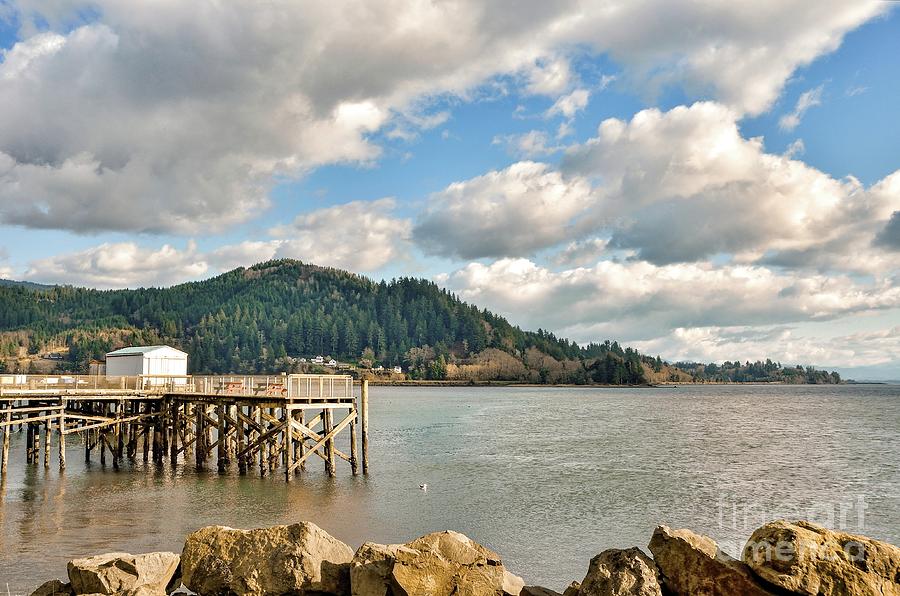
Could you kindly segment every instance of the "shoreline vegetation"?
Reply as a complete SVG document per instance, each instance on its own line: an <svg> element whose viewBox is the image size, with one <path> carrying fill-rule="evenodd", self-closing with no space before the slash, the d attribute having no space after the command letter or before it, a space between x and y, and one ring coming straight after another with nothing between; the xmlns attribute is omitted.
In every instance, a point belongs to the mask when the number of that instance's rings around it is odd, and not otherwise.
<svg viewBox="0 0 900 596"><path fill-rule="evenodd" d="M109 553L73 560L67 564L68 581L50 580L36 589L31 596L80 595L162 596L186 590L204 596L227 594L238 596L286 594L317 596L444 596L456 594L475 596L716 596L816 595L900 596L900 548L889 543L826 528L808 522L779 520L763 525L751 534L738 560L721 551L713 539L687 530L658 526L649 541L647 553L640 548L609 549L591 558L582 581L573 581L560 592L540 586L526 586L522 578L507 569L499 555L456 531L433 532L402 545L367 542L355 550L310 522L248 530L209 525L188 535L181 553L161 552L143 554Z"/></svg>
<svg viewBox="0 0 900 596"><path fill-rule="evenodd" d="M93 363L120 347L167 344L189 353L189 371L198 374L344 373L386 384L396 381L434 381L554 385L644 386L664 383L731 382L840 383L840 375L810 367L786 366L771 360L753 362L737 360L720 363L670 362L609 340L581 345L545 330L527 331L509 323L505 318L466 302L430 281L410 277L378 282L344 271L287 260L277 260L234 270L210 279L168 287L102 291L68 286L0 285L0 373L49 374L67 373L88 374Z"/></svg>
<svg viewBox="0 0 900 596"><path fill-rule="evenodd" d="M632 389L645 389L662 388L675 389L680 386L694 386L698 385L725 386L731 385L750 386L795 385L799 384L782 381L690 381L632 384L587 384L559 383L548 384L493 380L478 381L406 379L385 380L376 378L368 378L370 386L397 387L504 387L527 388L574 388L619 389L623 388ZM867 385L883 385L888 383L876 381L867 382L845 381L840 384Z"/></svg>

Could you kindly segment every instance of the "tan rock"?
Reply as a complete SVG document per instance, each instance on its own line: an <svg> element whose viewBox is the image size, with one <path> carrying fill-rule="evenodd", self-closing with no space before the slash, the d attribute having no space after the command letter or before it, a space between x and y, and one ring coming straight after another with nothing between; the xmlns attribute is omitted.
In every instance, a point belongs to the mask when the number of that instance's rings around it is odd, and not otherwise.
<svg viewBox="0 0 900 596"><path fill-rule="evenodd" d="M459 533L450 531L429 534L404 545L382 545L371 543L364 544L356 553L350 566L352 596L519 596L525 582L506 570L498 555Z"/></svg>
<svg viewBox="0 0 900 596"><path fill-rule="evenodd" d="M677 595L694 596L768 596L773 593L759 584L748 566L721 551L715 541L708 537L696 534L686 529L673 530L665 526L659 526L655 530L649 545L665 589Z"/></svg>
<svg viewBox="0 0 900 596"><path fill-rule="evenodd" d="M609 549L591 559L588 571L577 592L577 596L662 596L656 564L638 548L623 549Z"/></svg>
<svg viewBox="0 0 900 596"><path fill-rule="evenodd" d="M800 594L816 595L875 596L900 596L900 547L865 537L832 530L804 521L792 522L781 520L764 525L752 534L744 550L742 558L760 578L778 587Z"/></svg>
<svg viewBox="0 0 900 596"><path fill-rule="evenodd" d="M177 572L179 564L179 555L169 552L156 552L144 554L134 555L126 553L108 553L70 561L67 566L68 575L74 594L124 594L133 595L140 594L149 596L155 594L165 595L170 582Z"/></svg>
<svg viewBox="0 0 900 596"><path fill-rule="evenodd" d="M392 596L391 580L394 562L398 551L407 547L400 545L386 545L367 542L356 551L350 565L351 596Z"/></svg>
<svg viewBox="0 0 900 596"><path fill-rule="evenodd" d="M55 579L46 582L33 591L30 596L70 596L74 594L71 584L62 582L61 580Z"/></svg>
<svg viewBox="0 0 900 596"><path fill-rule="evenodd" d="M188 535L182 555L182 580L186 587L202 596L229 593L238 595L261 594L329 594L343 596L349 593L349 565L353 557L352 549L314 524L306 522L296 524L249 530L243 530L217 526L203 528Z"/></svg>

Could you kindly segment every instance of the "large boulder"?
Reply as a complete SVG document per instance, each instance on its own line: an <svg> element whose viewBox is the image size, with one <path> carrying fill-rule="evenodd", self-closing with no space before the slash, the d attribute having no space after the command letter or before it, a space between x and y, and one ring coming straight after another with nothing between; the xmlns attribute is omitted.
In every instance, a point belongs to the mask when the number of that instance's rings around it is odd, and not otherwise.
<svg viewBox="0 0 900 596"><path fill-rule="evenodd" d="M187 588L203 596L217 594L255 595L292 593L296 595L323 594L343 596L349 593L349 564L353 557L353 549L308 521L295 524L250 530L242 530L219 526L205 527L187 536L182 556L182 581Z"/></svg>
<svg viewBox="0 0 900 596"><path fill-rule="evenodd" d="M367 543L358 550L351 565L352 596L519 596L525 582L507 571L498 555L458 532L447 531L429 534L404 545L381 545Z"/></svg>
<svg viewBox="0 0 900 596"><path fill-rule="evenodd" d="M179 567L179 555L169 552L156 552L144 554L134 555L126 553L108 553L70 561L66 567L72 590L75 594L134 595L165 595L168 587Z"/></svg>
<svg viewBox="0 0 900 596"><path fill-rule="evenodd" d="M792 522L781 520L766 524L752 534L744 550L742 558L760 578L776 586L795 593L811 595L880 596L900 596L900 547L865 537L832 530L804 521Z"/></svg>
<svg viewBox="0 0 900 596"><path fill-rule="evenodd" d="M658 526L654 532L649 545L665 589L676 595L695 596L731 596L738 594L745 596L768 596L773 593L760 585L748 566L721 551L715 541L708 537L696 534L686 529L673 530L665 526Z"/></svg>
<svg viewBox="0 0 900 596"><path fill-rule="evenodd" d="M625 550L611 549L602 552L590 561L589 569L576 594L578 596L662 596L656 564L639 549L634 547Z"/></svg>

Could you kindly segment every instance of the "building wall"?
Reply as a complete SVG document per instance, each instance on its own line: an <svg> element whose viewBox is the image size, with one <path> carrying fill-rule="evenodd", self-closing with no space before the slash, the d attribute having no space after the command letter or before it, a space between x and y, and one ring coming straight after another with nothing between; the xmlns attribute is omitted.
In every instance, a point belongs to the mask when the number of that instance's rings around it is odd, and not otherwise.
<svg viewBox="0 0 900 596"><path fill-rule="evenodd" d="M106 376L135 376L143 374L144 370L144 355L140 354L117 356L108 356L106 364Z"/></svg>
<svg viewBox="0 0 900 596"><path fill-rule="evenodd" d="M107 356L106 376L125 376L150 375L183 376L187 375L187 354L171 348L164 348L147 353L117 356ZM184 380L176 380L175 383L184 383ZM160 383L167 382L159 378Z"/></svg>

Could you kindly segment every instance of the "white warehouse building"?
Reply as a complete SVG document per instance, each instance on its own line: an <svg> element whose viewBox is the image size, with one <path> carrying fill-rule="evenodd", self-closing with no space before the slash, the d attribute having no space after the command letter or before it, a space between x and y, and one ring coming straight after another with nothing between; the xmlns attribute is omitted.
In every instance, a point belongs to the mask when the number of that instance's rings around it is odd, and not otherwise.
<svg viewBox="0 0 900 596"><path fill-rule="evenodd" d="M106 354L106 377L121 376L155 375L174 376L187 376L188 354L169 346L144 346L123 348Z"/></svg>

